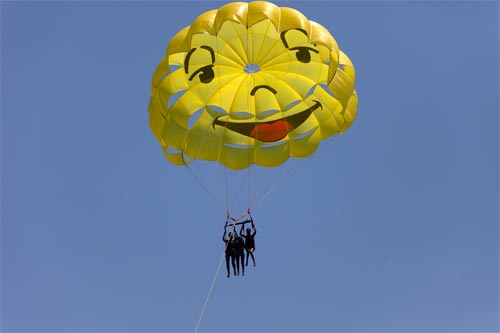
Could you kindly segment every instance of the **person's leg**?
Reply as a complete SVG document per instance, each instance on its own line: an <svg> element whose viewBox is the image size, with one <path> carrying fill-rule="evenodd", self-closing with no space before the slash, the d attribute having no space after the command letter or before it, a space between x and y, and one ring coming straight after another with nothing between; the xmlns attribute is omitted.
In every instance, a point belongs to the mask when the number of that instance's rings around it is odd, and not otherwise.
<svg viewBox="0 0 500 333"><path fill-rule="evenodd" d="M230 275L230 269L229 262L230 258L229 254L226 253L225 258L226 262L227 276L229 279Z"/></svg>
<svg viewBox="0 0 500 333"><path fill-rule="evenodd" d="M250 256L252 257L253 265L255 268L256 266L256 264L253 252L254 252L254 248L251 248L249 251Z"/></svg>
<svg viewBox="0 0 500 333"><path fill-rule="evenodd" d="M236 267L235 262L236 258L235 260L235 255L232 255L231 262L232 260L232 265L234 274L236 277Z"/></svg>
<svg viewBox="0 0 500 333"><path fill-rule="evenodd" d="M240 258L241 260L240 256L241 257L239 253L237 253L236 256L236 262L237 272L237 276L241 275L240 274Z"/></svg>
<svg viewBox="0 0 500 333"><path fill-rule="evenodd" d="M242 276L244 276L245 268L245 264L244 266L245 260L245 255L243 249L241 252L241 259L240 257L241 262Z"/></svg>

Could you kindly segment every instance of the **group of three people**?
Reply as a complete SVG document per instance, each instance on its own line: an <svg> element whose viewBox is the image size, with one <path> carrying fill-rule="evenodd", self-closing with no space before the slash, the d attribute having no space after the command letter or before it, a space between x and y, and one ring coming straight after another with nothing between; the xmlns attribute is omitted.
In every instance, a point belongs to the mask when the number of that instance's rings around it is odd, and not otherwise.
<svg viewBox="0 0 500 333"><path fill-rule="evenodd" d="M229 217L224 228L224 232L222 238L225 244L225 256L227 273L227 277L230 278L230 261L233 268L234 276L240 276L240 266L242 276L244 276L245 266L248 266L248 260L251 256L255 268L256 264L254 257L256 229L251 216L245 221L239 223L237 224L242 224L239 234L235 230L236 220L231 218L235 223L228 225ZM245 223L251 223L252 228L246 228L246 234L243 233ZM227 227L231 227L232 229L227 236ZM245 250L246 252L246 264L245 261Z"/></svg>

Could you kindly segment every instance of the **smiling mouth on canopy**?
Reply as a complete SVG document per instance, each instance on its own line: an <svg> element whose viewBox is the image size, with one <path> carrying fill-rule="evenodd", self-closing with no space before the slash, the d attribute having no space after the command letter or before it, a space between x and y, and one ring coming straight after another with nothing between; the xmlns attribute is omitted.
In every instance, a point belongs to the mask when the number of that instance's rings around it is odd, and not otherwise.
<svg viewBox="0 0 500 333"><path fill-rule="evenodd" d="M213 123L213 128L216 125L222 126L228 129L264 142L275 142L281 140L290 132L301 125L318 107L322 107L322 104L318 101L314 99L314 105L305 110L293 115L281 119L265 122L242 123L221 121L219 120L220 116L215 119Z"/></svg>

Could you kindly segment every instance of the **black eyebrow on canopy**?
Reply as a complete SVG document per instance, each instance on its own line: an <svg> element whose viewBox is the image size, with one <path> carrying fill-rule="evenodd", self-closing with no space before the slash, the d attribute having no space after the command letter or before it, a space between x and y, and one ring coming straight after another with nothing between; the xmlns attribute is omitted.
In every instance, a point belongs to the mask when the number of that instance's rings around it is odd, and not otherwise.
<svg viewBox="0 0 500 333"><path fill-rule="evenodd" d="M296 30L301 32L306 36L308 37L308 35L306 31L304 29L300 28L293 28L295 29L291 29L281 32L280 37L283 43L287 49L289 48L288 44L286 40L285 35L288 31L292 30Z"/></svg>
<svg viewBox="0 0 500 333"><path fill-rule="evenodd" d="M207 46L201 46L202 49L205 49L209 51L211 55L212 63L213 65L215 62L215 55L214 51L211 47Z"/></svg>
<svg viewBox="0 0 500 333"><path fill-rule="evenodd" d="M185 73L188 74L188 70L189 60L192 54L196 49L197 48L191 48L193 49L189 50L187 54L185 59L184 64Z"/></svg>
<svg viewBox="0 0 500 333"><path fill-rule="evenodd" d="M197 48L191 48L193 49L189 50L184 61L184 65L185 73L188 74L189 70L188 71L189 63L189 59L196 49ZM200 48L204 49L209 51L211 55L212 64L214 64L215 60L215 55L214 51L211 47L207 46L200 46Z"/></svg>

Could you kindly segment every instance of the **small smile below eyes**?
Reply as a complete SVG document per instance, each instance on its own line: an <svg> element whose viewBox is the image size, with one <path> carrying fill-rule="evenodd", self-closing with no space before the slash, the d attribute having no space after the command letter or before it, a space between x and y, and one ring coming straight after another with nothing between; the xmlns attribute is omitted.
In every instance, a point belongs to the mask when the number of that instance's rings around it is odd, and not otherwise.
<svg viewBox="0 0 500 333"><path fill-rule="evenodd" d="M280 119L271 121L263 122L240 123L234 122L228 122L219 120L220 116L215 119L212 126L218 125L246 136L265 142L275 142L281 140L290 132L301 125L318 108L322 108L322 104L318 101L314 99L314 105L296 114Z"/></svg>

